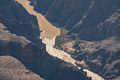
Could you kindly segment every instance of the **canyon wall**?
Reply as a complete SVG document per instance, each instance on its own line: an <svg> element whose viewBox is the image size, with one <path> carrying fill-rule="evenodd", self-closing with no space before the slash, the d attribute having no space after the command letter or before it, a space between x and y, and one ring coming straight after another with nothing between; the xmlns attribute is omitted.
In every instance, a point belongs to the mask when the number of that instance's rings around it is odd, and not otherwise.
<svg viewBox="0 0 120 80"><path fill-rule="evenodd" d="M52 56L47 53L45 44L43 44L41 39L39 39L40 33L40 31L38 23L36 16L34 16L28 13L22 5L18 3L14 0L1 0L0 3L0 56L4 56L3 57L7 55L12 56L10 59L10 62L13 58L13 57L20 61L21 62L20 66L24 65L28 71L25 73L29 73L29 71L35 72L32 74L34 79L41 80L41 78L37 76L34 77L35 73L36 74L42 77L43 79L48 80L75 80L90 80L83 71L78 69L78 68L73 65L63 61L57 58ZM20 78L20 76L15 78L12 75L14 74L4 73L7 69L3 69L3 70L0 74L4 74L8 77L5 78L5 75L1 76L2 79L8 79L12 78L8 76L12 76L15 80ZM20 74L22 75L24 74L24 70L22 73L20 70ZM13 71L14 67L13 68L13 69L8 71L12 72ZM28 75L25 75L26 79L27 79ZM12 65L5 65L8 66L12 67ZM10 63L8 59L7 63ZM15 70L16 74L18 73ZM16 65L17 66L20 64ZM2 60L4 61L4 59ZM4 64L6 63L2 63ZM14 65L14 63L12 64ZM1 68L3 68L2 66ZM7 75L8 74L10 75Z"/></svg>
<svg viewBox="0 0 120 80"><path fill-rule="evenodd" d="M34 0L32 3L32 0L30 0L32 5L34 6L34 10L35 10L38 12L43 14L52 24L57 26L60 28L68 29L67 30L68 32L66 36L62 37L61 40L57 41L62 45L56 45L57 48L65 51L71 55L75 60L76 58L76 64L85 68L89 69L105 78L107 80L119 80L120 72L120 68L119 70L120 64L119 66L120 62L119 60L120 56L119 54L120 52L119 44L120 40L120 14L120 1L118 0L71 0L50 0L50 2L39 0ZM40 5L38 5L43 3L44 4L43 8L39 9Z"/></svg>

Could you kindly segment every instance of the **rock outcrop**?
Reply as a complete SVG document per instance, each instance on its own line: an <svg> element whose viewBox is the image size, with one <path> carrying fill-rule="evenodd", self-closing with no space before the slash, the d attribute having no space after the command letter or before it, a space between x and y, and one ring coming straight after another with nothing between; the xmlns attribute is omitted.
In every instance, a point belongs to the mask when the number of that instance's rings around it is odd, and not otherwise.
<svg viewBox="0 0 120 80"><path fill-rule="evenodd" d="M14 57L8 56L0 56L0 80L45 80L41 78L40 79L39 75L37 75L34 73L26 69L24 65L16 59Z"/></svg>

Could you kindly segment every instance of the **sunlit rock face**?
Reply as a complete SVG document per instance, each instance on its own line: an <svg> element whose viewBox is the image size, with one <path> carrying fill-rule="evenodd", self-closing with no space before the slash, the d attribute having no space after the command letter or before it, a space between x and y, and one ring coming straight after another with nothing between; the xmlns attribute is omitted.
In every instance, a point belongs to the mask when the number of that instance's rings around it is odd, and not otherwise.
<svg viewBox="0 0 120 80"><path fill-rule="evenodd" d="M45 80L41 78L40 79L39 75L37 75L34 73L26 69L24 65L16 59L14 57L8 56L0 56L0 63L1 61L0 66L0 79L3 80L22 80L20 79L25 80Z"/></svg>
<svg viewBox="0 0 120 80"><path fill-rule="evenodd" d="M84 72L73 65L65 62L55 57L49 55L46 51L46 47L39 38L40 34L40 30L38 26L39 26L37 21L36 16L31 15L27 12L23 6L13 0L1 0L0 3L0 56L4 56L9 55L16 58L18 60L23 64L27 69L42 77L43 79L48 80L85 80L89 80L89 79ZM15 77L11 74L12 75L7 76L7 79L10 80L9 76ZM32 77L31 79L34 80L33 78L34 74L29 75ZM3 75L1 78L4 79L6 79ZM14 71L9 70L10 72ZM29 77L28 75L26 78ZM22 74L21 71L20 74ZM23 78L22 76L21 80ZM3 74L5 73L0 73ZM0 72L2 72L1 70ZM38 78L37 80L39 80ZM24 74L24 71L23 72Z"/></svg>
<svg viewBox="0 0 120 80"><path fill-rule="evenodd" d="M62 27L68 30L68 36L64 38L63 45L59 48L70 54L71 54L72 57L78 61L77 64L81 65L81 63L83 67L91 70L95 72L103 77L107 80L119 80L120 73L119 64L119 57L120 50L119 46L120 38L120 13L120 1L118 0L72 0L50 0L50 2L39 0L34 0L34 2L31 2L31 5L35 6L34 9L35 10L45 15L46 18L53 24L59 26L57 27ZM44 8L39 9L40 6L38 5L44 3L44 6L41 6ZM69 43L73 46L68 46L70 45L67 43Z"/></svg>

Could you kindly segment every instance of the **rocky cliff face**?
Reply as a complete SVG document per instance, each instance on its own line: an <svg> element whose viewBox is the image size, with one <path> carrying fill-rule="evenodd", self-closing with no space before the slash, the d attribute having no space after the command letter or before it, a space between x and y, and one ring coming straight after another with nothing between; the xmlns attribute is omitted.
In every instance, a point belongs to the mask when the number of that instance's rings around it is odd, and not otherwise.
<svg viewBox="0 0 120 80"><path fill-rule="evenodd" d="M45 79L48 80L89 80L89 79L83 71L75 67L75 66L65 62L57 58L51 56L47 53L45 49L46 49L45 46L39 38L39 32L37 20L35 16L31 15L19 4L13 0L1 0L0 3L0 56L4 56L3 57L6 55L12 56L10 59L11 62L14 59L13 56L21 62L19 67L24 65L27 69L39 75ZM21 79L22 75L27 72L21 71L14 71L14 67L14 63L10 65L3 65L6 63L10 63L8 59L7 59L8 60L4 63L1 63L2 67L0 65L0 68L5 68L0 71L0 78L5 80L9 80L12 76L12 79L18 80L16 79ZM41 78L37 76L35 76L32 73L29 75L26 74L25 79L28 80L29 80L28 78L29 76L32 77L31 79L35 77L36 80L38 80ZM6 67L8 67L13 68L13 69L8 70L10 68L6 69ZM14 74L13 73L16 73L16 77L12 75ZM3 73L7 70L9 72L7 73ZM21 76L17 75L17 73L20 73ZM11 73L12 74L7 75L10 71ZM5 60L2 58L3 62L4 61L6 60L6 57ZM7 58L9 58L8 56ZM15 68L16 70L16 67ZM8 77L5 77L6 76Z"/></svg>
<svg viewBox="0 0 120 80"><path fill-rule="evenodd" d="M120 54L119 56L120 50L119 46L120 34L120 1L118 0L71 0L50 0L50 2L39 0L34 0L34 2L31 2L31 5L35 6L34 9L39 12L44 14L47 19L56 26L64 28L68 30L68 35L64 37L63 36L61 41L60 41L62 45L56 47L63 50L70 54L71 54L71 56L77 60L76 63L77 64L93 71L104 77L107 80L119 80L120 72L120 68L119 70L120 64L119 60L120 58ZM40 6L38 5L44 3L44 5L42 9L39 9ZM33 0L29 0L31 1Z"/></svg>
<svg viewBox="0 0 120 80"><path fill-rule="evenodd" d="M26 69L24 65L16 59L14 57L8 56L0 56L0 79L3 80L44 80L38 76L40 75L37 75L34 73Z"/></svg>

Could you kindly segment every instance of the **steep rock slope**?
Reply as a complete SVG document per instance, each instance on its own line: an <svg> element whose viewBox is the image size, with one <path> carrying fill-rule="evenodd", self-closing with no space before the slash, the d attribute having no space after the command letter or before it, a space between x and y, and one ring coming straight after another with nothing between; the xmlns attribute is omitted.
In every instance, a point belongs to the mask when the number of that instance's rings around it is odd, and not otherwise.
<svg viewBox="0 0 120 80"><path fill-rule="evenodd" d="M118 0L110 0L112 1L106 0L73 0L75 1L69 0L52 0L52 3L50 0L49 5L47 1L37 0L34 0L34 2L31 1L32 3L30 3L36 7L34 8L36 11L40 11L38 10L41 9L39 5L43 3L45 4L42 9L42 11L46 10L44 14L48 20L52 22L54 24L58 26L61 26L67 28L71 34L76 32L80 39L89 40L101 40L109 37L112 36L113 33L116 35L119 35L114 32L109 31L109 33L103 33L102 31L104 31L107 29L105 28L110 29L112 30L112 28L106 26L106 28L97 27L99 24L103 22L107 19L112 15L115 13L117 15L119 15L120 3L120 1ZM97 32L91 32L92 30L96 31ZM97 30L102 30L101 32L100 32ZM36 1L36 4L34 3ZM119 18L119 17L120 16L116 17ZM112 34L109 34L110 32ZM46 8L48 9L43 9Z"/></svg>
<svg viewBox="0 0 120 80"><path fill-rule="evenodd" d="M6 1L1 0L0 3L0 22L4 24L11 33L16 34L20 36L24 36L28 39L34 42L38 42L36 41L39 35L39 28L37 22L37 20L35 16L31 16L21 5L17 3L13 0L10 0L6 2ZM34 34L31 34L32 33Z"/></svg>
<svg viewBox="0 0 120 80"><path fill-rule="evenodd" d="M3 80L44 80L38 76L40 75L37 75L34 73L26 69L24 65L16 59L10 56L0 56L0 79Z"/></svg>
<svg viewBox="0 0 120 80"><path fill-rule="evenodd" d="M56 50L53 46L55 45L55 40L56 36L60 35L59 34L59 30L60 32L59 28L55 28L57 27L53 25L48 21L47 21L45 17L39 13L38 13L34 10L32 9L35 7L30 5L30 1L24 0L15 0L22 5L29 13L36 16L38 20L38 22L40 26L41 29L42 27L41 36L45 36L40 38L42 39L42 42L46 44L46 50L48 53L49 54L52 56L56 57L63 60L64 61L72 64L76 66L75 64L75 60L68 54L61 50L57 49ZM103 80L101 77L94 73L88 70L85 70L87 75L88 76L92 78L92 80L96 80L95 79L99 80ZM80 67L77 68L80 69Z"/></svg>
<svg viewBox="0 0 120 80"><path fill-rule="evenodd" d="M0 34L1 32L0 37L1 37L0 40L0 55L2 56L9 55L14 57L21 61L26 67L28 69L40 75L47 80L62 80L60 79L64 80L68 79L72 80L74 79L79 80L83 79L85 80L89 80L85 75L85 73L81 71L74 66L70 64L66 63L63 61L51 56L46 52L45 47L46 46L41 47L41 49L33 43L25 38L26 37L21 37L14 34L14 35L10 33L10 32L6 30L5 25L4 27L1 23L0 28Z"/></svg>
<svg viewBox="0 0 120 80"><path fill-rule="evenodd" d="M120 1L118 0L71 0L50 0L50 2L39 0L34 0L34 2L32 2L32 0L30 0L31 2L31 5L35 6L34 9L39 12L44 14L45 17L53 24L59 26L57 27L62 27L68 30L68 35L63 37L62 37L61 41L59 40L61 43L61 45L56 45L57 47L58 48L63 50L70 54L71 54L72 57L76 59L76 64L78 64L78 65L91 70L101 75L107 80L119 80L120 72L119 66L120 67L119 63L120 55L119 56L120 50L119 46L120 34ZM41 4L44 3L44 5L42 9L38 8L40 7L39 5Z"/></svg>
<svg viewBox="0 0 120 80"><path fill-rule="evenodd" d="M83 71L78 69L74 66L59 59L51 56L46 52L45 47L45 46L39 38L39 31L37 22L36 18L29 14L28 13L22 6L13 0L1 0L0 3L0 22L3 24L0 24L0 56L2 56L9 55L14 57L20 61L22 62L22 63L27 69L32 71L38 74L42 77L47 80L75 80L89 80L89 79ZM6 14L9 13L9 15ZM3 77L4 79L4 76Z"/></svg>

